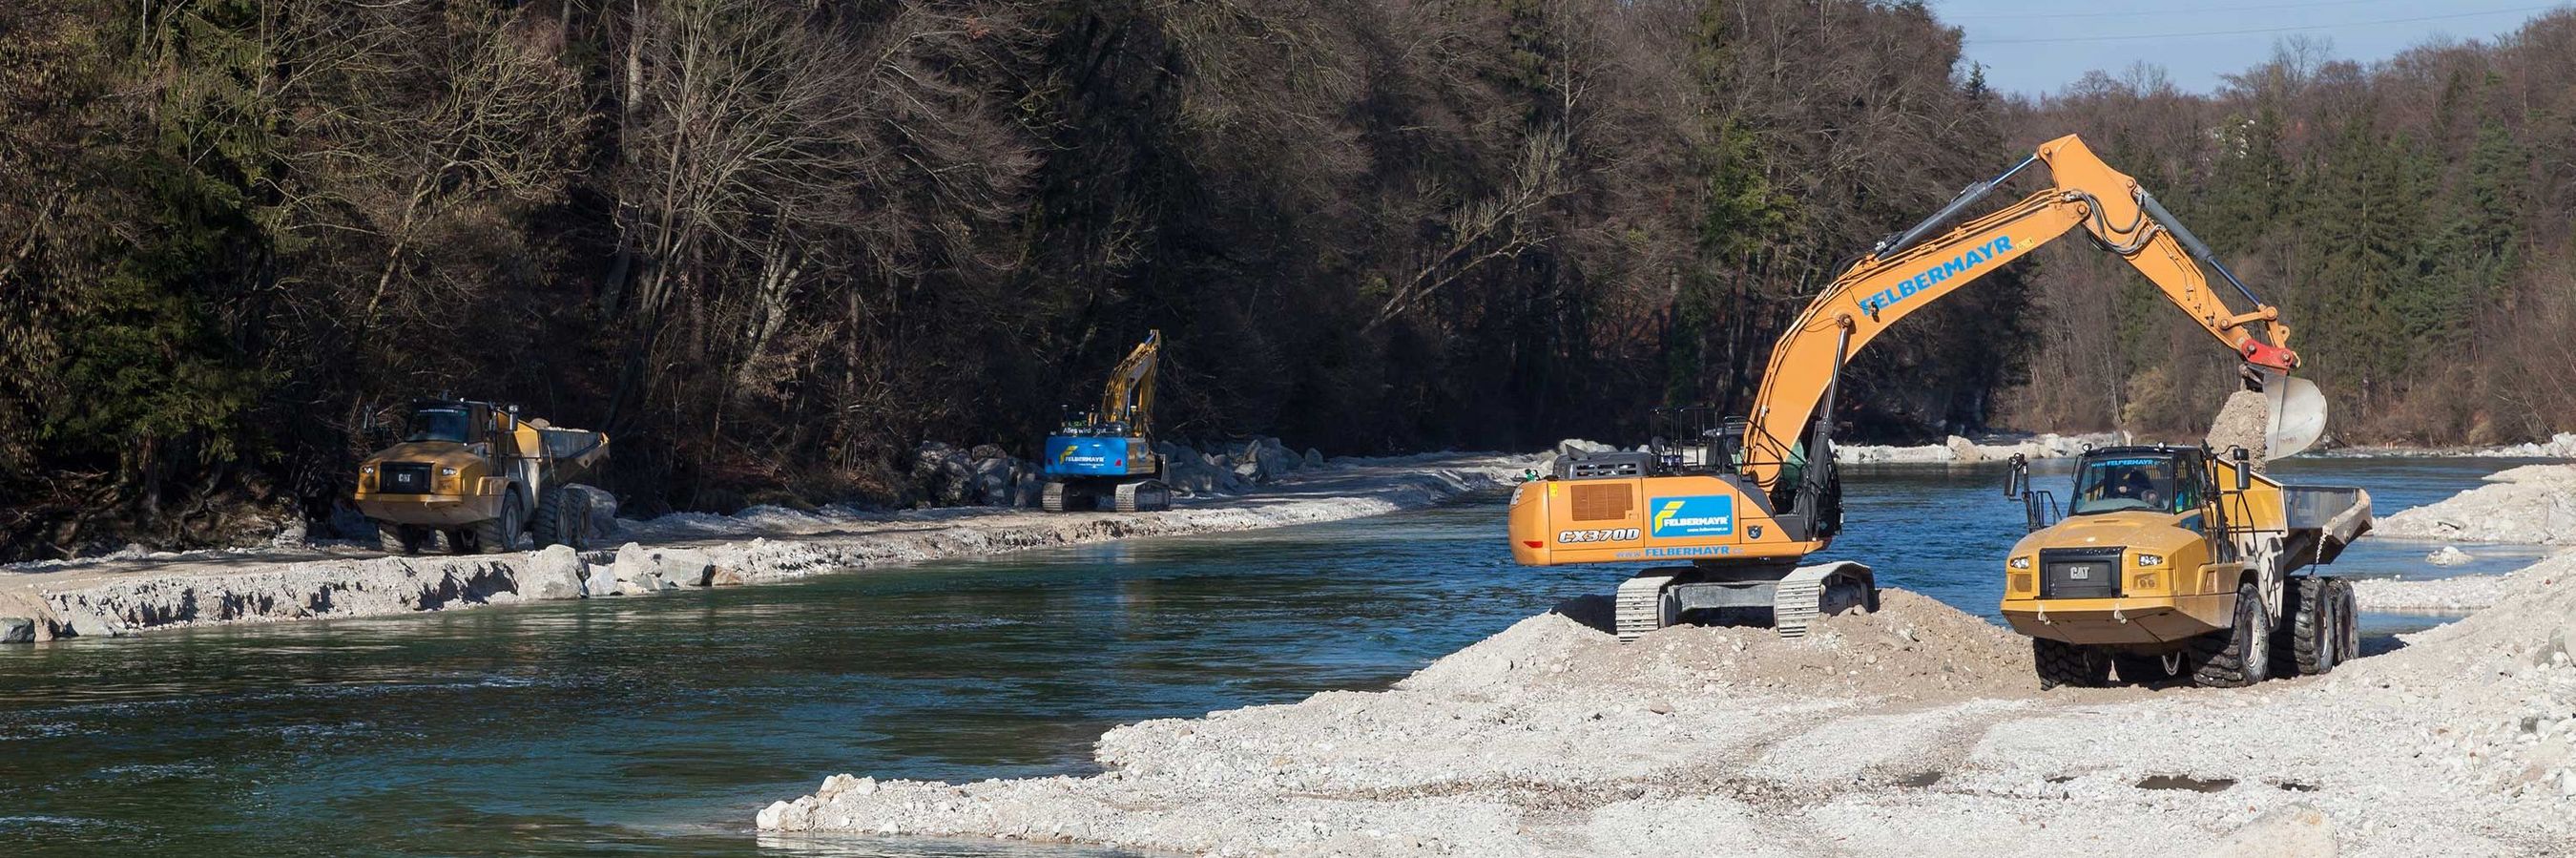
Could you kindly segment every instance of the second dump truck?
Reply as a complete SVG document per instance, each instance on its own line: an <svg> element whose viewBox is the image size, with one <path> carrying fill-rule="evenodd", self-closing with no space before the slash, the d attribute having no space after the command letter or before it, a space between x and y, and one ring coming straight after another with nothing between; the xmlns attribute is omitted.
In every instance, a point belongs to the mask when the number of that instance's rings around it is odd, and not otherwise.
<svg viewBox="0 0 2576 858"><path fill-rule="evenodd" d="M353 500L361 512L376 523L381 547L390 554L413 554L442 541L452 553L506 552L563 543L581 549L589 534L589 492L574 483L605 464L608 440L606 433L552 426L541 420L522 420L516 406L482 401L440 399L414 402L402 441L363 460Z"/></svg>
<svg viewBox="0 0 2576 858"><path fill-rule="evenodd" d="M2104 685L2115 670L2123 682L2154 683L2187 677L2195 685L2236 688L2276 676L2323 674L2358 654L2356 603L2349 581L2314 573L2372 526L2370 498L2361 488L2290 486L2254 472L2250 452L2236 447L2225 456L2201 447L2129 446L2089 450L2076 463L2075 483L2060 520L2054 493L2029 489L2028 464L2015 456L2004 492L2023 501L2029 533L2010 551L2000 612L2015 630L2032 638L2035 668L2043 687Z"/></svg>

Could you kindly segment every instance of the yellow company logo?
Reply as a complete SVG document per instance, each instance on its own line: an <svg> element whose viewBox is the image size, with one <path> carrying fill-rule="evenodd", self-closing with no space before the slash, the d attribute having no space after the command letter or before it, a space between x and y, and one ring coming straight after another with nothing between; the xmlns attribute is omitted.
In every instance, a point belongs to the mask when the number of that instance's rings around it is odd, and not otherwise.
<svg viewBox="0 0 2576 858"><path fill-rule="evenodd" d="M1666 526L1667 522L1681 511L1684 505L1683 500L1672 500L1666 502L1662 508L1655 513L1653 520L1654 528L1659 530Z"/></svg>
<svg viewBox="0 0 2576 858"><path fill-rule="evenodd" d="M1076 449L1075 445L1068 444L1061 448L1058 457L1058 462L1063 462L1067 460L1072 456Z"/></svg>

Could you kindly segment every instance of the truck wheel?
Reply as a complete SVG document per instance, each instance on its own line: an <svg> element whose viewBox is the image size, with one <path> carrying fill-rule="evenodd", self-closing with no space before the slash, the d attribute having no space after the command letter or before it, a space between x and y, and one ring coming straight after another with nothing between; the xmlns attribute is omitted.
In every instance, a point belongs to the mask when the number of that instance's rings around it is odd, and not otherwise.
<svg viewBox="0 0 2576 858"><path fill-rule="evenodd" d="M478 522L473 526L475 549L482 553L508 553L524 550L524 536L527 518L521 495L515 488L505 492L499 517Z"/></svg>
<svg viewBox="0 0 2576 858"><path fill-rule="evenodd" d="M533 547L540 549L561 543L578 550L586 549L587 497L559 485L543 492L531 524Z"/></svg>
<svg viewBox="0 0 2576 858"><path fill-rule="evenodd" d="M2318 675L2330 672L2338 661L2338 609L2329 579L2311 575L2295 578L2285 587L2283 613L2287 622L2274 634L2270 674L2275 676Z"/></svg>
<svg viewBox="0 0 2576 858"><path fill-rule="evenodd" d="M2334 662L2339 665L2359 657L2359 621L2356 595L2351 581L2339 578L2328 578L2328 591L2331 595L2330 602L2334 606L2333 641Z"/></svg>
<svg viewBox="0 0 2576 858"><path fill-rule="evenodd" d="M2194 684L2204 687L2246 687L2260 682L2266 677L2270 659L2271 623L2255 583L2247 582L2239 586L2231 628L2209 633L2194 641L2198 656L2193 676Z"/></svg>
<svg viewBox="0 0 2576 858"><path fill-rule="evenodd" d="M2043 690L2059 687L2100 687L2107 684L2112 663L2107 653L2097 648L2043 638L2032 638L2034 665Z"/></svg>
<svg viewBox="0 0 2576 858"><path fill-rule="evenodd" d="M410 555L418 552L426 534L416 527L382 520L375 520L380 548L386 553L394 555Z"/></svg>

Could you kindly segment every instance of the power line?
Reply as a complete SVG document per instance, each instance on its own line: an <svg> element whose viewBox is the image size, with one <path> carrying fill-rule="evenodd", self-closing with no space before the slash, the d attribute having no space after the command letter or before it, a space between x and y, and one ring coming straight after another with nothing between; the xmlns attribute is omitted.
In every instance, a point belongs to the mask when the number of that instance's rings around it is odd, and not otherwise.
<svg viewBox="0 0 2576 858"><path fill-rule="evenodd" d="M2188 38L2212 36L2274 33L2446 20L2482 16L2531 12L2566 8L2564 3L2557 4L2405 18L2243 29L2076 37L1997 39L1982 39L1969 35L1967 41L1985 45L2096 42L2153 39Z"/></svg>
<svg viewBox="0 0 2576 858"><path fill-rule="evenodd" d="M2167 8L2139 11L2023 14L2019 13L1964 14L1938 14L1938 19L1945 21L1995 19L2020 20L2166 16L2201 13L2305 9L2386 3L2394 0L2330 0L2330 2L2312 2L2262 5L2241 5L2186 8Z"/></svg>

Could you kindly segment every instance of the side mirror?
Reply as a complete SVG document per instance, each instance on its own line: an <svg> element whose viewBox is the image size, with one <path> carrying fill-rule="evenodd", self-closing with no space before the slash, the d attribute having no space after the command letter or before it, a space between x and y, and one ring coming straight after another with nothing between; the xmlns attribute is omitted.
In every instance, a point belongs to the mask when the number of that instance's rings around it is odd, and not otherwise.
<svg viewBox="0 0 2576 858"><path fill-rule="evenodd" d="M2026 457L2022 454L2015 454L2010 457L2003 493L2005 499L2019 499L2026 493L2028 476Z"/></svg>
<svg viewBox="0 0 2576 858"><path fill-rule="evenodd" d="M2250 451L2242 447L2236 447L2231 450L2231 457L2234 466L2235 490L2241 492L2249 490L2251 485Z"/></svg>

